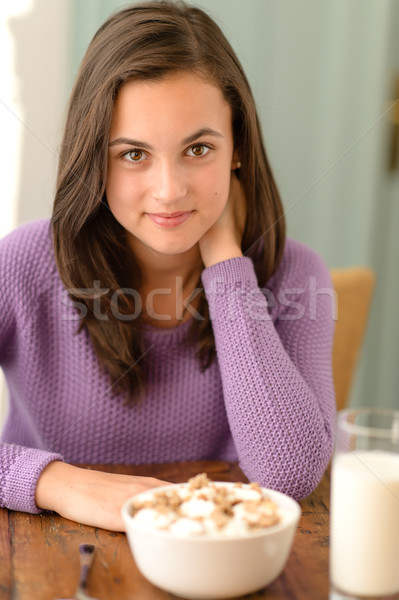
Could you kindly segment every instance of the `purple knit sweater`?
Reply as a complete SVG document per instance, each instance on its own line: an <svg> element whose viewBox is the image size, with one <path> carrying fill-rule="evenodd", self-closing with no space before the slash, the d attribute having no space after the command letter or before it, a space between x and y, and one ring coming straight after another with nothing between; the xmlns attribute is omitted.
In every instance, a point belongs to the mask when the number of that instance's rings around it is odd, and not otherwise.
<svg viewBox="0 0 399 600"><path fill-rule="evenodd" d="M9 388L9 414L2 434L0 448L0 506L30 512L40 512L35 503L35 487L40 473L50 461L59 460L77 463L152 463L206 459L237 460L248 478L299 499L309 494L319 482L332 454L335 412L331 364L331 351L334 325L329 271L318 255L303 245L288 239L280 267L263 292L259 290L252 262L248 257L234 258L204 269L202 279L210 309L218 357L204 373L200 371L194 348L183 343L190 320L173 329L145 328L145 344L150 365L145 402L127 407L101 370L87 330L76 333L78 311L68 299L56 268L48 221L39 221L20 227L0 242L0 360Z"/></svg>

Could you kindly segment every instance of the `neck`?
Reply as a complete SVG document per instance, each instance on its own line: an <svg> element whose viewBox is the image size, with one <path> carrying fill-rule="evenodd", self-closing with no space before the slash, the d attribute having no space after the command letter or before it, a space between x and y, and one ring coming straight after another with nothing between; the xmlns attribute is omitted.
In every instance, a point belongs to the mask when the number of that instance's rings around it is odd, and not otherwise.
<svg viewBox="0 0 399 600"><path fill-rule="evenodd" d="M158 327L173 327L190 316L191 310L187 312L186 303L193 292L196 299L189 303L193 308L198 306L198 298L195 290L201 273L204 267L199 250L198 244L185 253L174 255L159 254L135 239L131 244L135 258L141 272L141 287L140 292L143 304L143 314L144 320Z"/></svg>
<svg viewBox="0 0 399 600"><path fill-rule="evenodd" d="M198 245L195 246L185 253L174 255L160 254L145 246L135 244L133 250L136 261L140 269L142 286L150 289L164 285L172 285L177 277L181 278L184 287L187 287L193 280L197 281L204 267L202 261Z"/></svg>

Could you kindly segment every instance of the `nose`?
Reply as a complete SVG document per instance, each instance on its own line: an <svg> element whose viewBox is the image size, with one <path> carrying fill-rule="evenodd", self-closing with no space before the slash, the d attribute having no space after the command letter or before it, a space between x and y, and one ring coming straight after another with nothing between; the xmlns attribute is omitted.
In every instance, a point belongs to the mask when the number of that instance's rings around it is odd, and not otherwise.
<svg viewBox="0 0 399 600"><path fill-rule="evenodd" d="M187 187L182 170L171 160L163 160L157 165L152 174L152 194L155 199L162 203L166 203L170 204L184 198L187 193Z"/></svg>

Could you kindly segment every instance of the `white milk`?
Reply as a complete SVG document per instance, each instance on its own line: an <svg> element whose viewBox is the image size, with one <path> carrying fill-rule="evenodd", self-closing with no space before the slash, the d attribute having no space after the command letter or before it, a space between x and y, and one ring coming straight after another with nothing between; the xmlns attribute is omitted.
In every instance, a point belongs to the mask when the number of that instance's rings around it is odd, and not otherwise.
<svg viewBox="0 0 399 600"><path fill-rule="evenodd" d="M399 591L399 456L381 451L360 451L337 454L334 459L332 472L331 513L330 574L332 583L341 591L351 594L368 596L393 594Z"/></svg>

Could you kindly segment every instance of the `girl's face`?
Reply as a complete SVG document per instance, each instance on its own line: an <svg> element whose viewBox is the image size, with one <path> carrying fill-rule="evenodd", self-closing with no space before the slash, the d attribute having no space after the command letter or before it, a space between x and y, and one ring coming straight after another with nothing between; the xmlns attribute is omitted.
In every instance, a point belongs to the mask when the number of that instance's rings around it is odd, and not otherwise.
<svg viewBox="0 0 399 600"><path fill-rule="evenodd" d="M157 81L129 82L122 87L115 103L110 136L106 192L109 208L119 223L128 231L131 247L142 256L149 250L166 255L182 254L193 248L220 216L228 199L234 148L231 110L218 87L194 74L178 73Z"/></svg>

